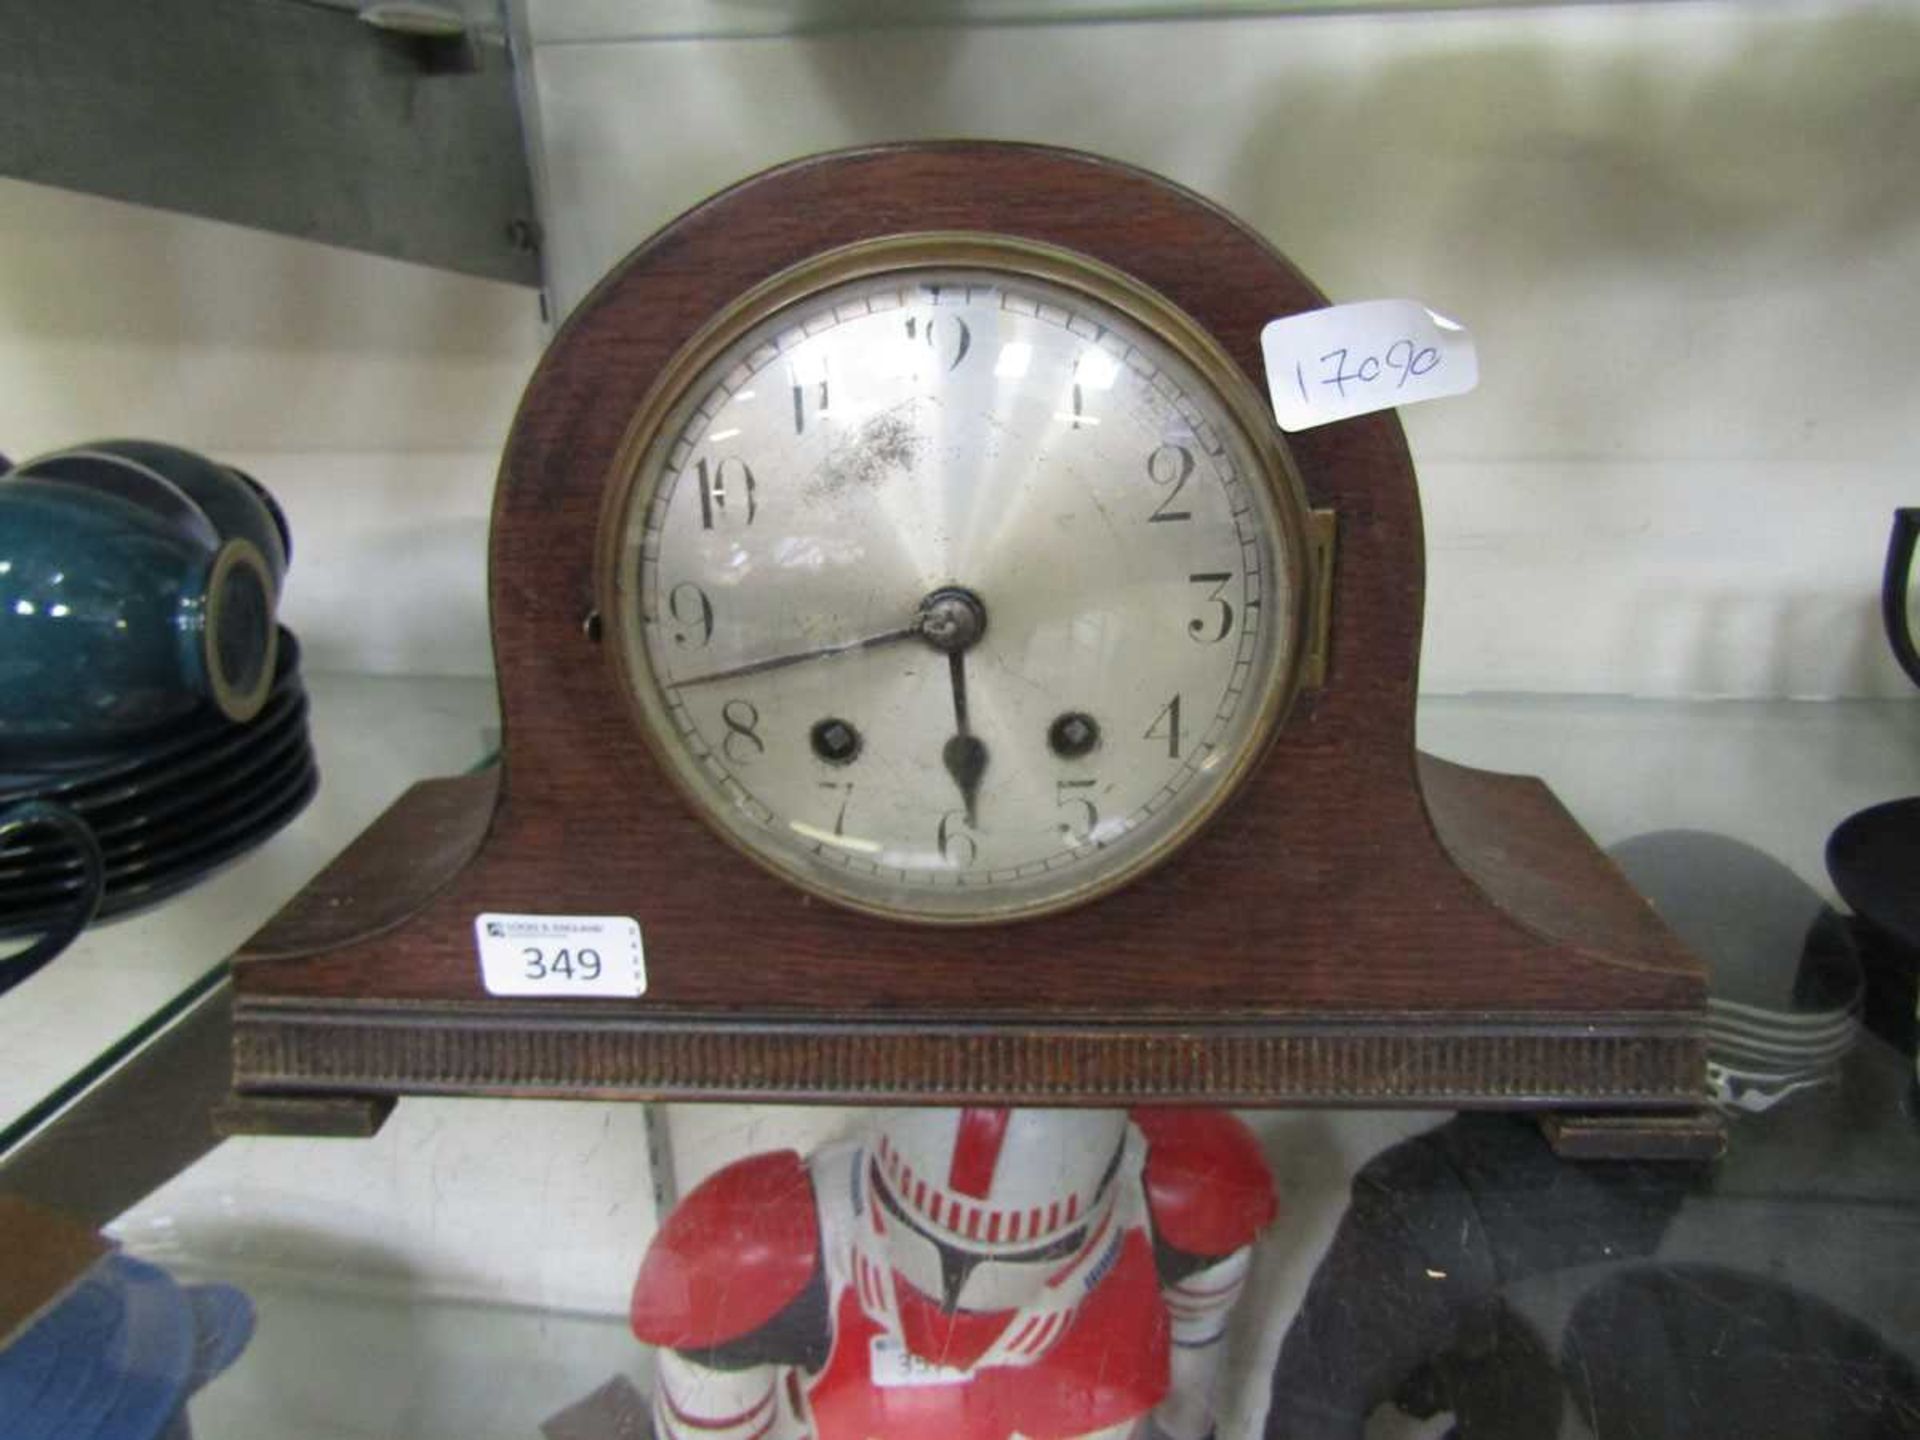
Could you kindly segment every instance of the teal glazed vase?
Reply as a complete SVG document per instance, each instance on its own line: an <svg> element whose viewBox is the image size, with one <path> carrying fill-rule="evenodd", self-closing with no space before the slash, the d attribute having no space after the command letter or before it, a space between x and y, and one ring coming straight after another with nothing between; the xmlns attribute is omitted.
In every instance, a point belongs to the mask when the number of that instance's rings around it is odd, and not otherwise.
<svg viewBox="0 0 1920 1440"><path fill-rule="evenodd" d="M209 527L223 539L248 539L260 551L277 586L283 582L291 552L290 533L283 512L264 487L243 472L183 448L146 440L105 440L42 456L23 464L16 473L54 479L117 495L169 517L182 531L202 533Z"/></svg>
<svg viewBox="0 0 1920 1440"><path fill-rule="evenodd" d="M0 478L0 753L12 767L128 748L207 708L238 724L255 718L270 693L277 653L276 614L286 547L236 510L218 521L183 489L147 466L109 455L75 451L28 463ZM277 530L263 505L265 531Z"/></svg>
<svg viewBox="0 0 1920 1440"><path fill-rule="evenodd" d="M178 488L204 513L223 537L250 539L267 560L277 585L282 582L291 557L290 531L282 509L267 490L246 473L184 448L153 441L123 439L91 442L71 454L107 456L146 468Z"/></svg>

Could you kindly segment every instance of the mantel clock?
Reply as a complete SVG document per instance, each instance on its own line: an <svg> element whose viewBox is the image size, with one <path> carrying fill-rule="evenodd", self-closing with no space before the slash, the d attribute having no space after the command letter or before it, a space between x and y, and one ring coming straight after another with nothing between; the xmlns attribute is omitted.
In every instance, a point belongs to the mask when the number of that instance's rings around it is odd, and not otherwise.
<svg viewBox="0 0 1920 1440"><path fill-rule="evenodd" d="M1415 478L1397 419L1378 413L1283 437L1261 395L1259 333L1267 321L1327 303L1268 243L1213 205L1166 181L1090 156L1012 144L891 146L802 160L744 182L678 218L619 265L565 323L530 384L501 466L492 540L492 610L506 736L501 764L480 775L418 786L243 951L237 968L236 1076L243 1093L378 1094L411 1091L957 1102L1431 1103L1686 1110L1700 1099L1704 976L1541 784L1422 758L1412 744L1423 560ZM644 994L490 995L475 951L478 915L631 918L644 943Z"/></svg>

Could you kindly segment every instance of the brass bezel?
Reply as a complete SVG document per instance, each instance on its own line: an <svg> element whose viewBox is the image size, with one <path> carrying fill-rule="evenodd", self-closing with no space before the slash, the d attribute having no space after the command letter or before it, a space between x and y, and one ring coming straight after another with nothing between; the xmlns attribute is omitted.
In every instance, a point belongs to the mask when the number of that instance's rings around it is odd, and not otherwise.
<svg viewBox="0 0 1920 1440"><path fill-rule="evenodd" d="M1172 302L1132 276L1082 253L1019 237L967 231L928 231L874 237L813 255L743 292L690 338L662 368L621 438L605 488L597 544L595 596L614 679L648 749L685 802L731 848L789 885L844 909L890 920L945 928L1002 924L1061 914L1116 891L1174 857L1233 799L1270 749L1315 659L1309 652L1324 627L1316 613L1323 591L1315 575L1316 553L1304 484L1264 400L1212 334ZM837 285L888 273L939 269L978 269L1014 274L1074 290L1125 315L1174 351L1211 388L1256 459L1281 524L1280 547L1290 567L1290 614L1285 655L1261 699L1251 734L1202 808L1127 864L1045 902L972 914L934 914L866 902L838 892L745 845L718 814L712 800L685 775L641 637L632 633L620 562L631 517L649 508L658 479L643 485L643 467L699 375L745 333L785 309Z"/></svg>

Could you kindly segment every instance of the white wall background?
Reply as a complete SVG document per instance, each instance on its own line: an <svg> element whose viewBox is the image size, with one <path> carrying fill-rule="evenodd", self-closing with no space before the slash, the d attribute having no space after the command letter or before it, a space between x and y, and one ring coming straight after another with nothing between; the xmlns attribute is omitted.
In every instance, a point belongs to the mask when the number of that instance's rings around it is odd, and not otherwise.
<svg viewBox="0 0 1920 1440"><path fill-rule="evenodd" d="M701 196L757 168L819 148L917 136L974 135L1076 144L1151 167L1226 203L1291 254L1337 299L1410 294L1465 319L1479 335L1484 380L1477 394L1407 412L1430 528L1427 689L1683 695L1899 695L1873 603L1889 510L1920 499L1920 405L1920 6L1697 3L1439 13L921 29L820 36L623 40L650 12L573 0L530 0L555 294L562 310L641 237ZM319 668L485 674L484 529L497 450L541 341L533 298L524 291L26 185L0 181L0 446L15 456L110 432L172 438L245 464L283 496L301 543L286 610ZM762 23L770 7L683 0L666 17L679 34Z"/></svg>
<svg viewBox="0 0 1920 1440"><path fill-rule="evenodd" d="M1920 10L1911 5L1677 3L1443 13L922 29L862 35L621 41L643 25L631 8L585 0L529 0L551 208L550 260L562 309L641 237L730 178L815 150L891 139L962 136L1043 141L1092 149L1157 170L1227 205L1286 251L1337 300L1409 294L1466 321L1480 340L1483 381L1476 395L1407 412L1429 520L1430 576L1425 687L1715 696L1900 693L1872 605L1890 509L1920 500L1920 405ZM769 7L685 0L673 17L688 35L735 30Z"/></svg>
<svg viewBox="0 0 1920 1440"><path fill-rule="evenodd" d="M484 549L494 470L518 395L543 343L534 292L10 180L0 180L0 450L15 460L85 440L123 434L178 442L242 466L273 490L288 511L296 546L282 615L304 640L308 669L477 675L489 672Z"/></svg>

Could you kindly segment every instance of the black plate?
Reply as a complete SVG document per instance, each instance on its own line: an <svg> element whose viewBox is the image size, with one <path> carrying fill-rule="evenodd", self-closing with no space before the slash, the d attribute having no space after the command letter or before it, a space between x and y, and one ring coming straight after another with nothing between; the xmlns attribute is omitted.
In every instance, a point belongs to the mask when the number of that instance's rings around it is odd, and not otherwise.
<svg viewBox="0 0 1920 1440"><path fill-rule="evenodd" d="M83 782L78 779L11 797L50 799L80 813L91 813L133 801L155 790L196 776L248 745L261 731L284 725L292 711L305 707L305 693L296 673L281 681L260 715L246 725L228 725L188 747L171 749L165 759L142 761L139 765Z"/></svg>
<svg viewBox="0 0 1920 1440"><path fill-rule="evenodd" d="M233 790L244 792L305 738L307 708L303 695L296 691L285 697L287 703L273 719L252 724L204 754L204 763L189 768L181 761L178 772L159 777L151 789L135 787L132 794L117 795L111 804L69 807L88 823L105 850L146 842L190 811L198 814ZM70 864L64 847L52 837L17 841L0 847L0 878L11 878L9 867L51 863Z"/></svg>
<svg viewBox="0 0 1920 1440"><path fill-rule="evenodd" d="M201 747L131 776L74 795L45 797L54 799L85 816L110 823L116 810L141 803L173 786L196 782L259 744L262 737L304 722L307 704L304 692L295 681L255 722L233 727Z"/></svg>
<svg viewBox="0 0 1920 1440"><path fill-rule="evenodd" d="M1920 956L1920 800L1917 796L1878 805L1854 814L1835 829L1827 844L1826 858L1829 874L1844 901L1876 930L1915 956Z"/></svg>
<svg viewBox="0 0 1920 1440"><path fill-rule="evenodd" d="M318 786L318 771L310 768L282 803L260 812L252 823L189 857L183 856L171 864L155 868L137 880L110 886L97 917L102 919L125 914L157 903L199 882L221 866L253 848L294 819L312 798ZM37 933L67 913L67 903L57 902L24 908L0 903L0 936L10 937Z"/></svg>
<svg viewBox="0 0 1920 1440"><path fill-rule="evenodd" d="M269 803L297 773L313 764L312 751L304 727L292 730L244 780L218 783L189 798L200 802L168 823L124 833L116 842L102 845L109 878L143 862L163 860L174 853L191 849L225 824L239 822ZM16 857L0 867L0 897L15 895L28 888L68 888L77 883L82 869L79 860L56 842L46 842L45 848L30 859Z"/></svg>
<svg viewBox="0 0 1920 1440"><path fill-rule="evenodd" d="M20 772L0 772L0 802L31 798L53 799L76 809L111 801L112 794L129 786L137 788L153 784L160 768L176 762L191 761L195 755L260 724L267 710L246 725L236 725L210 708L160 733L136 750L119 750L66 765L57 765ZM293 633L282 627L279 633L279 658L266 709L272 709L286 690L299 688L299 645Z"/></svg>
<svg viewBox="0 0 1920 1440"><path fill-rule="evenodd" d="M263 814L271 813L288 797L318 777L310 749L298 754L270 789L247 796L244 804L234 807L219 823L196 826L177 844L162 850L150 850L106 868L108 896L121 887L138 883L151 872L193 862L201 853L222 847L233 835L248 831ZM0 885L0 911L58 904L83 882L77 872L68 876Z"/></svg>
<svg viewBox="0 0 1920 1440"><path fill-rule="evenodd" d="M222 840L231 831L245 827L254 817L272 808L314 764L310 749L292 754L270 787L255 790L227 808L219 818L183 828L176 842L166 847L142 849L107 865L107 886L132 881L151 868L172 864ZM45 901L52 904L82 882L77 870L72 873L30 876L0 885L0 907L13 907Z"/></svg>
<svg viewBox="0 0 1920 1440"><path fill-rule="evenodd" d="M245 737L245 742L223 750L218 763L205 773L175 778L151 792L142 792L109 806L74 811L88 823L105 846L138 844L158 830L187 821L234 790L245 791L257 783L257 777L307 738L305 704L299 701L270 727ZM0 867L64 856L64 849L49 836L0 846Z"/></svg>

